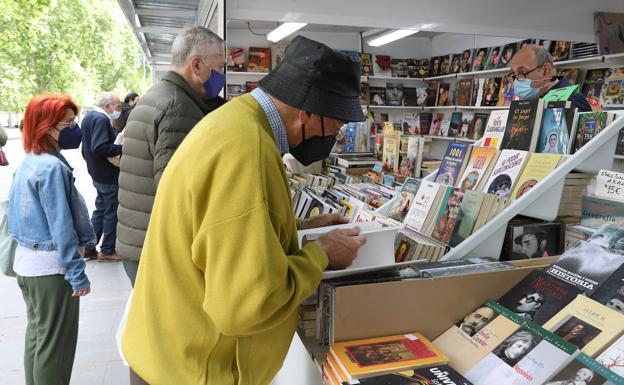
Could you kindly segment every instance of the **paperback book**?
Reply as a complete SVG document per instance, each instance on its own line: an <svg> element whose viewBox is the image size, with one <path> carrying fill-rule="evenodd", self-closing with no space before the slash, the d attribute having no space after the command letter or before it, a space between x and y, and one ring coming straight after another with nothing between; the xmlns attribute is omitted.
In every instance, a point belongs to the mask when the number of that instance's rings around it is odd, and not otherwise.
<svg viewBox="0 0 624 385"><path fill-rule="evenodd" d="M271 52L271 48L255 47L249 47L248 72L269 72L270 68Z"/></svg>
<svg viewBox="0 0 624 385"><path fill-rule="evenodd" d="M624 385L624 379L615 372L610 370L602 364L584 353L580 353L566 366L548 381L544 385Z"/></svg>
<svg viewBox="0 0 624 385"><path fill-rule="evenodd" d="M501 148L535 152L538 138L542 112L541 104L541 100L538 99L534 100L516 100L511 103L509 115L505 132L502 142Z"/></svg>
<svg viewBox="0 0 624 385"><path fill-rule="evenodd" d="M584 353L591 356L595 356L611 344L622 332L622 325L624 325L624 315L606 307L583 295L576 296L576 299L564 308L550 320L544 324L544 328L549 330L564 340L572 344Z"/></svg>
<svg viewBox="0 0 624 385"><path fill-rule="evenodd" d="M624 265L622 265L589 297L597 302L602 304L609 308L618 312L624 315Z"/></svg>
<svg viewBox="0 0 624 385"><path fill-rule="evenodd" d="M434 228L432 234L432 238L445 244L449 243L451 237L453 233L454 228L457 223L460 210L464 196L465 190L458 188L449 189L450 193L443 200L437 216Z"/></svg>
<svg viewBox="0 0 624 385"><path fill-rule="evenodd" d="M577 295L581 293L581 290L542 271L533 271L525 278L497 301L503 306L524 319L542 325L549 320L562 309L575 299Z"/></svg>
<svg viewBox="0 0 624 385"><path fill-rule="evenodd" d="M438 183L453 186L455 185L465 166L465 164L470 155L471 146L467 143L453 142L448 146L434 182Z"/></svg>
<svg viewBox="0 0 624 385"><path fill-rule="evenodd" d="M483 106L497 106L499 98L499 92L501 85L502 78L486 78L483 88L483 94L480 105Z"/></svg>
<svg viewBox="0 0 624 385"><path fill-rule="evenodd" d="M555 154L545 154L533 153L529 158L515 186L510 198L510 202L520 198L525 194L539 182L547 176L557 167L561 160L561 155Z"/></svg>
<svg viewBox="0 0 624 385"><path fill-rule="evenodd" d="M429 217L429 213L433 211L434 203L439 200L438 196L440 191L440 184L423 180L412 204L404 221L405 225L418 232L422 232L423 227Z"/></svg>
<svg viewBox="0 0 624 385"><path fill-rule="evenodd" d="M601 364L610 370L622 377L624 377L624 334L615 342L607 348L604 352L600 354L596 360Z"/></svg>
<svg viewBox="0 0 624 385"><path fill-rule="evenodd" d="M496 195L505 198L509 198L516 181L524 168L524 165L528 156L528 152L524 151L510 150L502 150L484 187L483 192Z"/></svg>
<svg viewBox="0 0 624 385"><path fill-rule="evenodd" d="M465 377L476 385L543 384L563 367L572 360L577 350L574 345L543 329L537 324L527 321L521 328L502 342L476 365L466 373Z"/></svg>
<svg viewBox="0 0 624 385"><path fill-rule="evenodd" d="M489 175L496 160L496 157L498 153L495 148L478 147L474 147L472 153L462 176L458 181L457 186L467 190L481 190L485 178Z"/></svg>
<svg viewBox="0 0 624 385"><path fill-rule="evenodd" d="M483 147L488 147L496 149L499 149L503 138L504 137L506 125L509 113L509 110L496 110L491 112L485 130L483 137Z"/></svg>
<svg viewBox="0 0 624 385"><path fill-rule="evenodd" d="M398 195L395 199L394 204L390 210L389 218L398 221L402 223L410 208L410 207L414 200L418 191L420 184L420 180L413 178L407 177Z"/></svg>
<svg viewBox="0 0 624 385"><path fill-rule="evenodd" d="M489 117L489 113L480 113L475 113L468 132L468 138L474 140L478 140L483 136L486 125Z"/></svg>
<svg viewBox="0 0 624 385"><path fill-rule="evenodd" d="M391 77L391 60L390 56L384 55L374 55L373 72L375 76L382 76Z"/></svg>
<svg viewBox="0 0 624 385"><path fill-rule="evenodd" d="M464 376L482 359L498 345L519 329L526 321L502 306L493 301L487 301L484 305L479 307L467 315L455 325L439 336L433 342L449 358L449 364Z"/></svg>
<svg viewBox="0 0 624 385"><path fill-rule="evenodd" d="M602 131L612 120L612 114L605 112L580 112L578 115L578 120L575 132L575 141L573 153L579 150L587 143Z"/></svg>
<svg viewBox="0 0 624 385"><path fill-rule="evenodd" d="M563 154L568 154L571 149L571 140L574 115L575 111L571 107L570 101L566 102L548 102L543 114L542 124L538 140L537 153Z"/></svg>
<svg viewBox="0 0 624 385"><path fill-rule="evenodd" d="M245 65L244 67L245 62L244 49L242 48L237 48L231 47L233 48L227 48L227 71L233 71L240 72L245 70Z"/></svg>
<svg viewBox="0 0 624 385"><path fill-rule="evenodd" d="M622 202L609 199L586 195L582 197L581 206L581 223L582 225L594 228L598 228L605 224L612 224L620 226L624 226L624 205Z"/></svg>
<svg viewBox="0 0 624 385"><path fill-rule="evenodd" d="M545 271L552 275L579 288L585 293L590 296L624 263L624 256L610 252L600 246L584 241L579 241L575 246L568 250Z"/></svg>
<svg viewBox="0 0 624 385"><path fill-rule="evenodd" d="M453 227L452 234L448 243L451 247L455 247L462 242L472 234L479 215L480 215L485 196L486 195L478 191L466 190L465 189L464 194L454 226L450 226L447 220L447 227Z"/></svg>

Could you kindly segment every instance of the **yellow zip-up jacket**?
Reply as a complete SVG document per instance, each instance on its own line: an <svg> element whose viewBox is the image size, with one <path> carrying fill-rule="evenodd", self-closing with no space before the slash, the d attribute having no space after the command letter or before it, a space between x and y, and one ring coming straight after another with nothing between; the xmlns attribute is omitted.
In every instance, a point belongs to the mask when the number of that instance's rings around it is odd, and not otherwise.
<svg viewBox="0 0 624 385"><path fill-rule="evenodd" d="M295 330L297 306L316 289L328 261L324 251L315 241L299 249L289 187L284 167L265 113L252 96L246 95L232 100L200 121L183 142L166 168L159 185L142 254L127 324L123 334L122 349L132 369L151 385L267 385L281 367Z"/></svg>

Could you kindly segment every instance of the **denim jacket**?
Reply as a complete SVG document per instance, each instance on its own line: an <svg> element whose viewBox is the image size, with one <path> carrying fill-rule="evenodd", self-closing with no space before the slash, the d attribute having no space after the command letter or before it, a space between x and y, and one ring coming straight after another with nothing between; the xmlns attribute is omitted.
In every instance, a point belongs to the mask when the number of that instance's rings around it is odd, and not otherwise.
<svg viewBox="0 0 624 385"><path fill-rule="evenodd" d="M58 152L41 154L27 153L15 172L9 198L8 219L8 228L10 236L19 244L33 250L57 250L61 264L66 270L65 278L76 291L88 287L90 283L85 273L85 262L78 250L78 246L93 246L96 240L84 199L75 187L72 169L62 155Z"/></svg>

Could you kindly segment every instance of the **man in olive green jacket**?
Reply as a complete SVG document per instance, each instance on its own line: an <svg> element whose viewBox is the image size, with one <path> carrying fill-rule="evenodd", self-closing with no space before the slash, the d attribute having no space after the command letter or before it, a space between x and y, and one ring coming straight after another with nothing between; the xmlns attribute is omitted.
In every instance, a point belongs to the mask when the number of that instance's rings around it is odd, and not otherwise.
<svg viewBox="0 0 624 385"><path fill-rule="evenodd" d="M118 221L116 251L122 256L125 270L133 286L159 180L166 166L176 150L193 127L207 114L226 102L217 95L224 85L223 69L225 64L224 44L222 39L204 27L197 26L185 30L177 36L172 46L172 70L166 73L159 82L145 94L129 116L124 132L124 146L120 164Z"/></svg>

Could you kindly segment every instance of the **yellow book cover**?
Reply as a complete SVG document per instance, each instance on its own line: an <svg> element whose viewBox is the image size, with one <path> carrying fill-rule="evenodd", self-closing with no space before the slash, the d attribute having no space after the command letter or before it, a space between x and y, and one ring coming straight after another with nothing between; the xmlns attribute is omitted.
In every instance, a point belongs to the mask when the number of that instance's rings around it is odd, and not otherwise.
<svg viewBox="0 0 624 385"><path fill-rule="evenodd" d="M578 347L584 353L594 357L602 351L620 335L622 334L624 325L624 315L597 302L583 295L578 295L574 301L564 308L551 319L542 326L551 332Z"/></svg>
<svg viewBox="0 0 624 385"><path fill-rule="evenodd" d="M357 379L404 370L420 367L448 363L448 358L420 333L415 332L410 334L343 342L331 344L330 351L342 373L348 373L348 380Z"/></svg>
<svg viewBox="0 0 624 385"><path fill-rule="evenodd" d="M529 158L515 187L510 197L509 202L510 203L519 198L531 189L535 185L553 171L561 161L561 155L557 154L532 153Z"/></svg>
<svg viewBox="0 0 624 385"><path fill-rule="evenodd" d="M475 147L472 152L470 159L461 178L458 180L457 187L467 190L476 190L486 174L491 165L492 165L497 154L496 148Z"/></svg>
<svg viewBox="0 0 624 385"><path fill-rule="evenodd" d="M516 331L524 323L524 319L493 301L487 301L484 305L476 309L433 341L434 345L440 349L448 358L450 366L463 375L473 367L499 344Z"/></svg>
<svg viewBox="0 0 624 385"><path fill-rule="evenodd" d="M390 171L398 173L399 169L399 159L400 153L399 149L400 143L400 132L392 129L392 125L390 122L386 122L387 124L386 128L383 134L383 148L382 159L383 167L385 171Z"/></svg>

